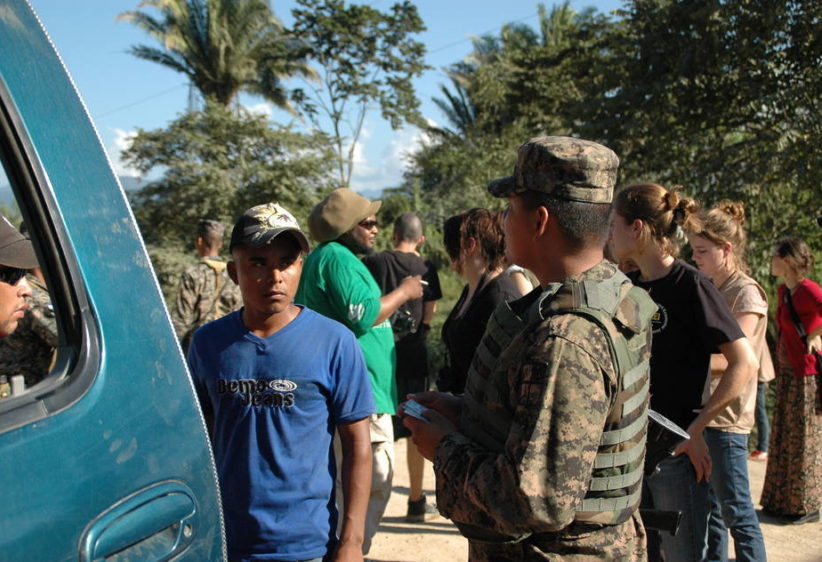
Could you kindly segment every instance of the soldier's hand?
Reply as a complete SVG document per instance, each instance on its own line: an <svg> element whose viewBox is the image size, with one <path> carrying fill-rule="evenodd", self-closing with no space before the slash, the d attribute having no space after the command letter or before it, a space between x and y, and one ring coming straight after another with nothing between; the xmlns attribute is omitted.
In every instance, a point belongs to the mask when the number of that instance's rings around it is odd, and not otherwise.
<svg viewBox="0 0 822 562"><path fill-rule="evenodd" d="M452 395L454 394L432 391L427 391L414 394L409 394L406 398L418 402L427 408L434 410L443 416L455 426L459 425L459 419L461 414L463 402L462 397Z"/></svg>
<svg viewBox="0 0 822 562"><path fill-rule="evenodd" d="M677 446L674 451L674 455L687 454L693 466L696 473L696 481L700 483L703 479L708 482L712 468L712 463L707 445L705 442L701 431L689 431L690 439L684 441Z"/></svg>
<svg viewBox="0 0 822 562"><path fill-rule="evenodd" d="M408 276L404 278L400 284L401 287L407 297L407 300L412 300L420 298L423 296L423 286L421 282L421 278L420 274L415 276Z"/></svg>
<svg viewBox="0 0 822 562"><path fill-rule="evenodd" d="M455 426L446 418L434 410L428 408L423 414L427 421L423 421L410 416L403 417L403 425L412 431L412 440L416 446L421 455L428 460L433 461L437 449L441 441L446 435L456 432Z"/></svg>

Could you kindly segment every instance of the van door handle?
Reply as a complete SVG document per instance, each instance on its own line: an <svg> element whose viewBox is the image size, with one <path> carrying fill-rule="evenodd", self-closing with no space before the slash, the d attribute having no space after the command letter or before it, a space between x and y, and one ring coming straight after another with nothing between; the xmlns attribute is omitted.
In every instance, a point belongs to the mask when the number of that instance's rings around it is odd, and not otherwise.
<svg viewBox="0 0 822 562"><path fill-rule="evenodd" d="M179 554L190 544L197 530L198 512L193 492L181 482L169 481L152 485L131 495L112 506L98 516L85 528L80 546L80 561L85 562L95 562L103 559L120 560L163 561Z"/></svg>

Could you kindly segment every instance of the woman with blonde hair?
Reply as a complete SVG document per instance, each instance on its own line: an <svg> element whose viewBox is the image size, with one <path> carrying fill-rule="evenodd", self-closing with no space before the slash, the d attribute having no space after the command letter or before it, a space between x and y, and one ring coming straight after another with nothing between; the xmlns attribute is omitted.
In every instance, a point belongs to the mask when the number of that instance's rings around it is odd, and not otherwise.
<svg viewBox="0 0 822 562"><path fill-rule="evenodd" d="M708 560L728 560L728 528L733 538L737 560L761 561L766 559L765 544L750 493L747 464L748 436L754 424L758 381L756 377L750 379L743 392L708 423L704 433L714 467L710 478L712 509L709 521ZM751 344L759 361L759 379L773 379L773 366L765 338L767 328L768 304L765 290L747 274L748 268L744 258L747 237L744 227L745 220L744 205L740 202L723 201L710 211L699 214L700 222L697 229L690 232L689 240L697 267L713 281ZM711 358L711 374L705 387L702 401L707 402L724 374L728 364L722 355L714 354Z"/></svg>
<svg viewBox="0 0 822 562"><path fill-rule="evenodd" d="M820 371L816 353L822 352L822 290L818 284L806 278L813 267L813 256L805 242L798 238L785 238L775 246L771 264L771 273L785 282L778 287L778 304L775 318L779 333L778 344L778 372L775 384L775 404L767 469L760 503L766 513L783 517L796 524L819 521L820 497L822 493L822 417L818 400Z"/></svg>
<svg viewBox="0 0 822 562"><path fill-rule="evenodd" d="M709 278L677 257L680 245L686 240L684 230L695 230L699 223L695 213L698 207L694 200L681 195L679 188L669 190L658 184L647 183L625 187L616 195L610 242L611 254L618 263L631 262L639 268L629 274L634 284L647 290L659 308L653 323L650 388L652 408L687 430L691 438L677 446L676 456L661 462L657 473L645 479L643 486L643 507L683 512L680 527L676 536L649 534L648 554L651 561L661 559L660 544L667 562L703 560L707 549L707 529L710 504L708 478L711 472L711 460L702 431L729 403L740 395L755 372L757 363L754 353L721 295ZM703 405L701 399L703 388L710 369L711 354L718 348L729 364L710 399Z"/></svg>

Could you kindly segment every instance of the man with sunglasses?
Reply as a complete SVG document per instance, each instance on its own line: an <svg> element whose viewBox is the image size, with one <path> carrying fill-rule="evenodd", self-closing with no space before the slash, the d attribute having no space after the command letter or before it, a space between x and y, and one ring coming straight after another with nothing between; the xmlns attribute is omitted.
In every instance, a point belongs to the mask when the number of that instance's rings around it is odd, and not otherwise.
<svg viewBox="0 0 822 562"><path fill-rule="evenodd" d="M28 270L39 266L30 241L18 232L5 217L0 216L0 338L5 338L12 334L16 329L20 320L24 317L28 308L27 297L31 297L32 291L25 277Z"/></svg>
<svg viewBox="0 0 822 562"><path fill-rule="evenodd" d="M356 256L373 252L375 238L379 231L376 217L381 201L370 201L346 187L332 192L311 211L307 222L312 237L318 244L305 260L301 279L295 301L345 325L355 334L365 359L377 410L370 420L372 455L372 482L366 519L363 552L367 553L390 496L393 473L393 430L391 416L396 411L397 399L395 376L396 359L393 331L388 318L406 301L422 297L421 276L405 277L396 289L384 296L369 270Z"/></svg>

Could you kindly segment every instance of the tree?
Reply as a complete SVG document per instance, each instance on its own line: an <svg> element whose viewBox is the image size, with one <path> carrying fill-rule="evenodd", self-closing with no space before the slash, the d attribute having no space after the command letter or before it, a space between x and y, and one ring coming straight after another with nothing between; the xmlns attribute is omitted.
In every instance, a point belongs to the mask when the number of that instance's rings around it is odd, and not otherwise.
<svg viewBox="0 0 822 562"><path fill-rule="evenodd" d="M312 77L313 73L299 54L296 42L288 36L272 12L267 0L142 0L138 7L150 7L160 12L160 18L143 11L130 11L120 14L118 18L132 23L142 29L161 44L161 48L142 45L135 46L129 51L135 56L163 65L187 76L204 98L227 107L241 90L260 95L282 108L290 108L290 103L282 79L292 76Z"/></svg>
<svg viewBox="0 0 822 562"><path fill-rule="evenodd" d="M319 66L319 85L307 84L307 90L296 91L293 97L308 119L319 130L327 130L335 148L338 177L341 185L349 185L352 172L354 153L370 104L377 104L383 118L396 130L405 122L421 124L422 120L418 110L419 104L411 81L426 69L423 59L425 46L410 36L425 29L414 5L407 0L393 5L387 14L365 5L345 5L344 0L297 0L298 7L292 11L294 17L293 36L303 42L303 54Z"/></svg>
<svg viewBox="0 0 822 562"><path fill-rule="evenodd" d="M184 114L164 129L151 131L139 130L130 148L123 152L123 160L143 173L156 169L164 171L162 177L148 184L131 198L134 211L147 243L159 245L181 245L190 243L193 227L200 218L213 218L231 225L246 208L269 201L279 202L293 212L295 216L304 218L322 194L333 187L330 168L331 156L327 139L321 134L306 135L281 127L272 130L266 118L241 109L236 113L211 102L203 111Z"/></svg>

